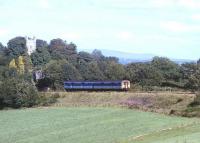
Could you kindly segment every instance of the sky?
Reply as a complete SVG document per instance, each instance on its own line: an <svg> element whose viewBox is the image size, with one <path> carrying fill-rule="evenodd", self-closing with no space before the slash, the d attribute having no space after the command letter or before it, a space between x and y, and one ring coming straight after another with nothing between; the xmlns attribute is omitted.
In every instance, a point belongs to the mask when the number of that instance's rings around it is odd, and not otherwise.
<svg viewBox="0 0 200 143"><path fill-rule="evenodd" d="M179 59L193 59L195 60L200 58L200 0L0 0L0 42L2 42L5 46L9 40L17 36L28 36L46 40L49 43L51 39L60 38L69 42L71 41L77 45L78 49L102 49L113 50L131 53L145 53Z"/></svg>

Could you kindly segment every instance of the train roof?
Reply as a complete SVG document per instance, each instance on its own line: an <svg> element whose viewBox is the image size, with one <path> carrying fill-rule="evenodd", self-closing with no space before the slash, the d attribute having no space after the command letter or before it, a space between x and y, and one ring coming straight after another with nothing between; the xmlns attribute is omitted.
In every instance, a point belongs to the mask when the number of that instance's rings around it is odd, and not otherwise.
<svg viewBox="0 0 200 143"><path fill-rule="evenodd" d="M106 81L64 81L64 83L121 83L123 81L129 81L127 80L117 80L111 81L113 80L110 80Z"/></svg>

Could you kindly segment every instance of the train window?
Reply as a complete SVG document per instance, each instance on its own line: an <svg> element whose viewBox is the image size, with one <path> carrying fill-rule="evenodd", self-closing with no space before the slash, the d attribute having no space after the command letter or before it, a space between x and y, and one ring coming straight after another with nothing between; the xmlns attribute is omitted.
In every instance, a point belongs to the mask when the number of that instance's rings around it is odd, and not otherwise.
<svg viewBox="0 0 200 143"><path fill-rule="evenodd" d="M83 82L82 85L87 86L92 86L93 85L92 82Z"/></svg>
<svg viewBox="0 0 200 143"><path fill-rule="evenodd" d="M81 86L83 84L79 83L73 83L73 86Z"/></svg>
<svg viewBox="0 0 200 143"><path fill-rule="evenodd" d="M117 82L112 84L115 86L121 86L121 83L119 82Z"/></svg>
<svg viewBox="0 0 200 143"><path fill-rule="evenodd" d="M71 86L71 84L70 83L66 83L63 85L67 86Z"/></svg>

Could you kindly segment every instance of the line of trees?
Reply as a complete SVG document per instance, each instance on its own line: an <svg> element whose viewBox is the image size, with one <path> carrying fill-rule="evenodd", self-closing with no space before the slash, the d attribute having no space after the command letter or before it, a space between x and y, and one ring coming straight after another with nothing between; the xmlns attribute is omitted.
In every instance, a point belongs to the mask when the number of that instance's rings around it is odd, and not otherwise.
<svg viewBox="0 0 200 143"><path fill-rule="evenodd" d="M0 104L10 104L12 103L4 100L14 94L17 95L6 100L13 100L12 102L17 104L16 106L24 105L25 106L30 106L34 105L32 101L29 105L24 104L24 102L18 101L17 97L19 97L18 92L19 92L21 96L27 95L30 89L34 90L34 98L37 94L37 89L42 89L49 87L54 90L63 90L63 81L68 80L120 80L127 79L131 81L131 83L148 90L153 90L153 87L172 87L196 91L200 88L200 61L193 63L186 63L179 65L167 58L163 57L154 57L151 62L141 63L132 63L125 65L120 64L117 57L107 57L102 54L100 50L95 50L91 53L82 51L77 53L77 46L73 43L68 43L61 39L54 39L47 43L46 41L39 39L36 42L36 51L29 56L27 53L26 42L25 37L16 37L8 41L7 47L0 43L0 89L8 86L17 88L16 91L9 89L0 91ZM17 68L11 68L8 66L13 59L17 59L22 55L24 62L24 74L19 73ZM34 70L42 70L46 78L44 78L34 82L32 74ZM23 87L28 84L27 88L23 88L20 92L17 84L24 84L19 87ZM14 91L11 93L5 94L6 91ZM16 84L11 85L7 82L14 83Z"/></svg>

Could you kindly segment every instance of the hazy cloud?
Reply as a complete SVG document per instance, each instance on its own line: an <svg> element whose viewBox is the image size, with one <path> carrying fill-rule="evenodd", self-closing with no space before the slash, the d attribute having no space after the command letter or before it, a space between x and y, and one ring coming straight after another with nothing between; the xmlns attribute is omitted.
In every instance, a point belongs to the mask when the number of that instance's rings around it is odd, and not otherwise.
<svg viewBox="0 0 200 143"><path fill-rule="evenodd" d="M61 38L69 40L77 40L81 38L81 34L79 33L71 32L67 32L65 33L64 33L60 35L61 37Z"/></svg>
<svg viewBox="0 0 200 143"><path fill-rule="evenodd" d="M193 16L192 14L192 19L195 20L200 20L200 14L194 14Z"/></svg>
<svg viewBox="0 0 200 143"><path fill-rule="evenodd" d="M124 31L117 33L116 36L118 39L123 40L133 40L134 38L134 37L133 33L127 31Z"/></svg>
<svg viewBox="0 0 200 143"><path fill-rule="evenodd" d="M173 6L176 2L173 0L151 0L152 5L156 7L164 7Z"/></svg>
<svg viewBox="0 0 200 143"><path fill-rule="evenodd" d="M172 32L191 32L200 31L200 26L196 25L187 24L175 21L165 21L167 22L162 22L160 23L160 27L166 30L168 30Z"/></svg>
<svg viewBox="0 0 200 143"><path fill-rule="evenodd" d="M39 7L40 7L44 9L46 9L50 8L50 5L49 0L40 0L38 1Z"/></svg>
<svg viewBox="0 0 200 143"><path fill-rule="evenodd" d="M180 0L178 1L179 5L180 5L185 7L194 9L195 8L200 8L200 1L198 0Z"/></svg>
<svg viewBox="0 0 200 143"><path fill-rule="evenodd" d="M0 37L6 36L9 32L8 30L4 28L0 28Z"/></svg>

